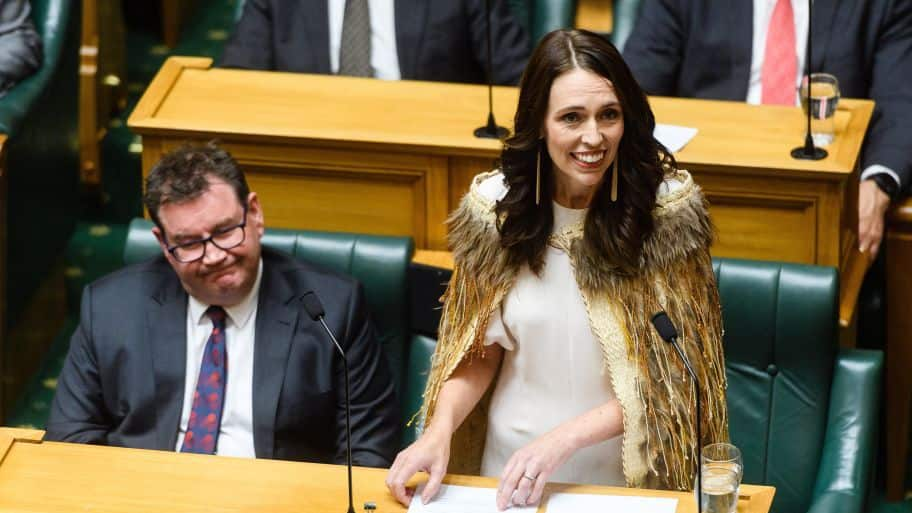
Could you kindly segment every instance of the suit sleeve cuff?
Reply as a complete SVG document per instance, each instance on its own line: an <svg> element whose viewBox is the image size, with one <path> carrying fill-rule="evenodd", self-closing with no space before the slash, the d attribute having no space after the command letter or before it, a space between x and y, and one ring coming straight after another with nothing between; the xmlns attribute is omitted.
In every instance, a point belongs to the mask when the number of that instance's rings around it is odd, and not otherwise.
<svg viewBox="0 0 912 513"><path fill-rule="evenodd" d="M878 164L867 166L860 175L860 182L870 178L875 175L880 174L888 174L896 184L899 189L901 186L901 181L897 173L888 167Z"/></svg>

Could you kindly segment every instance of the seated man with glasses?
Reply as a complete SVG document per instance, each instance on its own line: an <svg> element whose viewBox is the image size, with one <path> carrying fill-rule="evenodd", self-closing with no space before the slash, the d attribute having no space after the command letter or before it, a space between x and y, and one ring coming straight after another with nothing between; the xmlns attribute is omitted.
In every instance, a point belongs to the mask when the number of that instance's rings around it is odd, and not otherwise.
<svg viewBox="0 0 912 513"><path fill-rule="evenodd" d="M333 343L301 307L301 297L313 291L325 305L326 321L347 352L351 373L352 417L352 456L356 465L388 467L399 443L399 416L391 374L375 337L360 285L352 279L316 268L261 245L265 217L256 192L250 192L243 174L230 154L210 144L203 147L182 147L163 157L147 178L144 202L156 227L152 228L164 255L123 269L88 285L83 293L80 324L73 336L52 406L45 439L186 452L335 463L345 462L344 374Z"/></svg>

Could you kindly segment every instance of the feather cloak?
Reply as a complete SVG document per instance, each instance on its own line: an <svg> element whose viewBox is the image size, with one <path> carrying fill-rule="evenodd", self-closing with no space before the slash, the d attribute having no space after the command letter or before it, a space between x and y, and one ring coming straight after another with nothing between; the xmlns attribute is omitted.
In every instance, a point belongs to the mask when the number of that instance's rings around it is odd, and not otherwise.
<svg viewBox="0 0 912 513"><path fill-rule="evenodd" d="M623 412L622 462L627 486L684 490L691 488L696 461L695 440L694 390L685 369L671 345L663 342L651 325L651 315L664 309L679 328L679 342L690 359L701 385L703 445L728 440L728 423L725 396L726 381L722 345L722 330L720 306L709 253L713 232L703 194L687 172L679 169L670 175L684 186L658 197L654 213L654 231L644 244L638 273L626 276L615 273L605 261L587 257L582 248L583 225L569 227L551 237L550 244L567 252L573 264L575 278L582 294L593 333L601 345L603 357ZM432 422L438 394L445 381L463 361L481 356L488 319L509 292L518 270L508 266L505 252L500 246L493 201L481 194L477 186L496 172L477 175L459 207L448 220L450 245L456 265L445 295L439 335L419 417L424 425ZM449 472L469 474L479 473L487 420L487 395L453 435Z"/></svg>

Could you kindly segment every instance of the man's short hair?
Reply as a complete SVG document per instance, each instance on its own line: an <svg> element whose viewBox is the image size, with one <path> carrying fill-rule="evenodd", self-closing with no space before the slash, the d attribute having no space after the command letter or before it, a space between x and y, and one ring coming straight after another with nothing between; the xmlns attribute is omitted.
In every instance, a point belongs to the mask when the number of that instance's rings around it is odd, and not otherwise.
<svg viewBox="0 0 912 513"><path fill-rule="evenodd" d="M180 203L192 200L200 196L209 189L209 178L218 178L232 187L241 205L246 206L249 188L244 175L234 158L226 151L220 148L213 141L203 145L195 145L185 144L164 155L152 169L146 180L143 201L153 221L158 228L163 230L158 214L160 207L168 203Z"/></svg>

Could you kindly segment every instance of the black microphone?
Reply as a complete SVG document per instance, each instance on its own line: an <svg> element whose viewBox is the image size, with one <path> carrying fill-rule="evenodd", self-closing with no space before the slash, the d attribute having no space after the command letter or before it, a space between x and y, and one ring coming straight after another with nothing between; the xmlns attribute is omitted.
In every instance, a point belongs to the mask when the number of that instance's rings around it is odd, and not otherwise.
<svg viewBox="0 0 912 513"><path fill-rule="evenodd" d="M320 301L315 292L307 292L301 299L302 305L311 319L320 323L334 344L342 358L345 380L346 425L347 443L348 496L349 502L348 513L355 513L353 505L352 464L351 437L350 414L351 407L350 394L350 380L347 359L345 352L325 322L325 311Z"/></svg>
<svg viewBox="0 0 912 513"><path fill-rule="evenodd" d="M486 37L487 41L487 74L489 105L489 111L487 124L474 130L474 135L479 138L491 138L498 139L506 137L509 133L509 129L497 125L493 112L493 83L492 60L492 43L490 13L491 13L490 0L485 0Z"/></svg>
<svg viewBox="0 0 912 513"><path fill-rule="evenodd" d="M807 160L820 160L827 157L828 152L822 148L815 147L811 133L811 123L813 107L811 101L811 82L810 78L811 72L812 42L812 0L808 0L808 29L806 45L805 76L805 80L807 80L806 107L807 113L807 123L805 145L794 148L791 152L791 156L796 159Z"/></svg>
<svg viewBox="0 0 912 513"><path fill-rule="evenodd" d="M699 382L688 358L679 345L677 341L678 335L677 330L665 311L658 311L651 319L652 323L662 339L672 345L683 362L692 380L696 394L696 439L697 449L696 453L697 469L697 489L696 498L698 505L698 513L702 513L702 469L701 446L702 442L701 429L701 406Z"/></svg>

